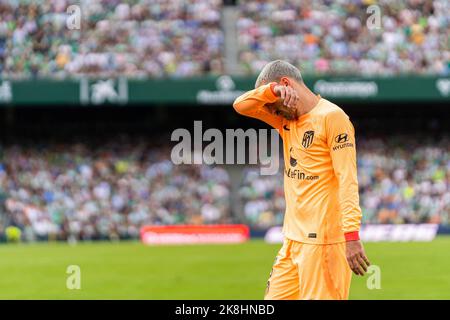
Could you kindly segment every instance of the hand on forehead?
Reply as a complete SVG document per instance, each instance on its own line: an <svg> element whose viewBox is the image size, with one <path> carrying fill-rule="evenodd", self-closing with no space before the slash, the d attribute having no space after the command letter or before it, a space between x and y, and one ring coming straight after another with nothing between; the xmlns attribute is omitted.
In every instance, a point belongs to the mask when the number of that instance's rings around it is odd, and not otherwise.
<svg viewBox="0 0 450 320"><path fill-rule="evenodd" d="M279 115L284 117L289 120L291 120L295 115L295 111L291 108L288 107L284 105L282 100L280 99L275 102L276 103L268 104L267 103L268 110L273 113L277 113Z"/></svg>

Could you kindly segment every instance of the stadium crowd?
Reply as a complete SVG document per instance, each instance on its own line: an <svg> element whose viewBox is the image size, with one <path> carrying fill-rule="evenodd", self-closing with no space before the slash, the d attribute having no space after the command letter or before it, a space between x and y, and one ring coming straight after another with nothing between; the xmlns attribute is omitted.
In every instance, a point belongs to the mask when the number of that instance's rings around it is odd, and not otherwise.
<svg viewBox="0 0 450 320"><path fill-rule="evenodd" d="M109 0L99 0L81 1L80 24L77 29L76 12L68 14L66 10L73 2L68 0L20 1L8 1L0 0L0 77L61 77L82 75L139 77L144 76L160 77L165 75L180 76L191 76L205 74L217 74L222 72L222 51L223 33L220 27L220 12L221 0L133 0L129 1ZM68 28L67 23L74 27Z"/></svg>
<svg viewBox="0 0 450 320"><path fill-rule="evenodd" d="M382 139L358 139L358 174L360 197L360 203L363 214L363 223L435 223L450 224L450 142L448 138L442 139L439 143L431 142L424 144L421 140L410 137ZM274 225L281 225L283 220L285 206L284 199L282 170L277 176L261 176L257 168L249 168L243 175L243 182L240 188L239 193L242 200L245 219L255 226L262 228Z"/></svg>
<svg viewBox="0 0 450 320"><path fill-rule="evenodd" d="M373 75L377 74L388 75L404 73L435 74L449 74L450 53L448 42L450 7L447 0L374 1L370 0L311 0L293 1L289 0L267 1L251 0L241 1L238 28L240 51L240 61L247 73L258 73L267 62L277 59L287 60L299 67L305 74L360 74ZM371 5L378 5L380 16L379 21L373 16L374 12L366 9Z"/></svg>
<svg viewBox="0 0 450 320"><path fill-rule="evenodd" d="M224 73L224 31L220 24L222 0L94 0L81 2L80 28L76 29L77 19L66 11L72 2L67 0L21 1L0 1L0 78L53 77L59 78L84 75L103 77L117 76L144 77L215 75ZM269 1L251 0L238 2L240 16L237 21L239 61L243 73L256 74L266 62L280 57L300 67L305 74L381 74L385 75L414 72L424 74L448 74L450 58L448 47L449 9L447 0L376 1L381 11L380 28L368 28L366 24L368 18L367 7L375 2L371 0L307 0L299 1L285 0ZM67 28L67 21L75 28Z"/></svg>
<svg viewBox="0 0 450 320"><path fill-rule="evenodd" d="M100 146L92 146L81 143L71 145L31 146L10 146L3 149L0 164L0 197L4 213L0 216L3 226L14 225L23 230L25 239L109 239L138 237L140 226L147 224L182 224L225 223L229 222L229 178L226 170L203 165L174 165L170 160L170 150L166 148L149 148L146 143L127 140L118 141Z"/></svg>
<svg viewBox="0 0 450 320"><path fill-rule="evenodd" d="M236 214L232 212L232 191L229 173L223 168L204 165L174 165L170 160L168 147L152 146L142 141L123 139L100 145L77 143L73 144L31 145L9 146L2 148L0 164L0 235L6 226L13 225L22 229L25 239L113 239L138 237L140 227L147 224L194 224L244 222L255 228L263 228L282 224L285 206L284 201L282 167L275 176L262 176L257 168L244 168L240 188L236 190L241 207ZM358 169L363 222L378 223L417 223L428 222L450 224L450 140L446 138L437 143L417 143L415 137L391 138L387 141L380 139L360 139L358 143Z"/></svg>

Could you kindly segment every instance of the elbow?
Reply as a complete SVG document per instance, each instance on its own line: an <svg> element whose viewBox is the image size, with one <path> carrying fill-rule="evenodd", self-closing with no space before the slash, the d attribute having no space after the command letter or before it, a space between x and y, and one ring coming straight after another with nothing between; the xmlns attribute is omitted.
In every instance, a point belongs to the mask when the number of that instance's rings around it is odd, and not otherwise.
<svg viewBox="0 0 450 320"><path fill-rule="evenodd" d="M243 114L242 110L242 106L241 101L238 100L240 99L236 99L233 104L233 109L239 114Z"/></svg>
<svg viewBox="0 0 450 320"><path fill-rule="evenodd" d="M238 100L236 100L232 103L234 104L232 105L234 110L237 112L238 112L238 104L239 104Z"/></svg>

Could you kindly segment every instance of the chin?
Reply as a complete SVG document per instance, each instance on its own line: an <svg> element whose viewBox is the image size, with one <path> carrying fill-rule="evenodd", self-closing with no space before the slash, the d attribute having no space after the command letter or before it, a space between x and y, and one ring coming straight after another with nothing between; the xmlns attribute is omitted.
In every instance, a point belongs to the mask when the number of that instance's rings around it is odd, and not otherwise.
<svg viewBox="0 0 450 320"><path fill-rule="evenodd" d="M297 120L298 118L298 116L290 114L286 114L282 116L287 120Z"/></svg>

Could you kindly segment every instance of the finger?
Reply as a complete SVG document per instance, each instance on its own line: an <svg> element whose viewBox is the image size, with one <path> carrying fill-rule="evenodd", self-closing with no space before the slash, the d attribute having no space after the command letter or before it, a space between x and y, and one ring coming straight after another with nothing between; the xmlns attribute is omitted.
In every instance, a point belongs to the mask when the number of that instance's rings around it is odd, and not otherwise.
<svg viewBox="0 0 450 320"><path fill-rule="evenodd" d="M287 87L286 92L285 106L290 107L293 97L294 98L292 90L290 87Z"/></svg>
<svg viewBox="0 0 450 320"><path fill-rule="evenodd" d="M291 91L287 86L286 91L284 102L285 107L286 106L289 106L291 98L292 98L292 93Z"/></svg>
<svg viewBox="0 0 450 320"><path fill-rule="evenodd" d="M283 101L285 98L286 91L285 87L281 87L280 90L280 97Z"/></svg>
<svg viewBox="0 0 450 320"><path fill-rule="evenodd" d="M293 97L293 99L291 99L291 106L289 107L294 108L295 108L295 105L296 107L298 101L298 97L296 93Z"/></svg>
<svg viewBox="0 0 450 320"><path fill-rule="evenodd" d="M359 275L359 271L355 264L353 259L351 259L351 266L352 266L351 268L353 272L357 275Z"/></svg>
<svg viewBox="0 0 450 320"><path fill-rule="evenodd" d="M361 253L361 256L362 258L365 262L367 266L370 266L371 265L370 262L364 253Z"/></svg>
<svg viewBox="0 0 450 320"><path fill-rule="evenodd" d="M365 272L363 268L360 264L357 264L357 268L359 272L359 275L364 276Z"/></svg>
<svg viewBox="0 0 450 320"><path fill-rule="evenodd" d="M357 255L356 257L355 255L352 260L353 262L354 267L357 275L361 275L361 277L364 273L363 270L360 265L358 259Z"/></svg>
<svg viewBox="0 0 450 320"><path fill-rule="evenodd" d="M347 259L350 269L356 274L358 274L355 268L353 261L349 256Z"/></svg>
<svg viewBox="0 0 450 320"><path fill-rule="evenodd" d="M366 271L367 273L367 267L366 263L362 257L361 255L357 257L359 266L361 266L365 274Z"/></svg>
<svg viewBox="0 0 450 320"><path fill-rule="evenodd" d="M367 267L363 259L362 259L359 254L355 259L357 264L357 266L360 272L361 276L364 276L367 270Z"/></svg>

